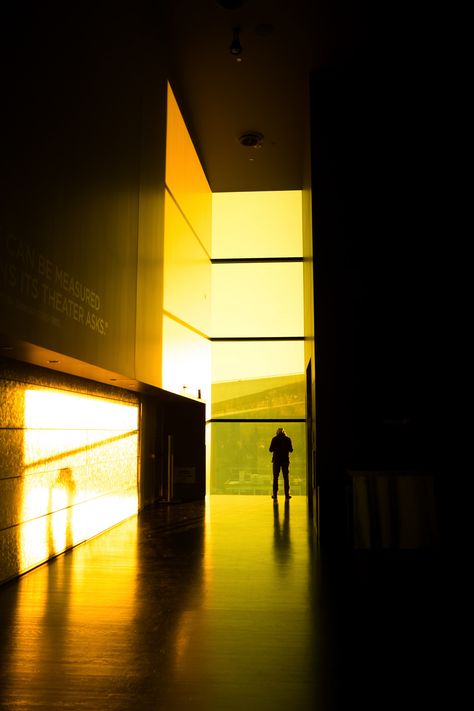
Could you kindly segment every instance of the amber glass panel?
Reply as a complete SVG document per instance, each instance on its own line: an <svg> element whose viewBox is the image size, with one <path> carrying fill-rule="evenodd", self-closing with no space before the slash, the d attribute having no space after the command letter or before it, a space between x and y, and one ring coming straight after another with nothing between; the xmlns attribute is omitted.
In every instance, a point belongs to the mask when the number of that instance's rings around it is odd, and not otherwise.
<svg viewBox="0 0 474 711"><path fill-rule="evenodd" d="M285 376L304 373L304 341L286 341L217 341L212 343L212 383L218 383L232 381L238 381L253 380L259 378L272 378L276 376Z"/></svg>
<svg viewBox="0 0 474 711"><path fill-rule="evenodd" d="M274 418L278 417L291 418L305 418L304 351L304 341L258 342L216 342L212 343L213 361L212 409L212 418Z"/></svg>
<svg viewBox="0 0 474 711"><path fill-rule="evenodd" d="M302 263L262 263L252 264L214 264L212 271L212 336L217 337L266 337L303 336L303 311Z"/></svg>
<svg viewBox="0 0 474 711"><path fill-rule="evenodd" d="M211 264L208 256L167 191L165 197L165 238L164 261L164 309L201 332L208 334L210 326L211 284Z"/></svg>
<svg viewBox="0 0 474 711"><path fill-rule="evenodd" d="M165 316L163 322L163 387L167 390L180 394L202 399L210 403L209 385L210 381L210 343L208 339L204 338L170 318Z"/></svg>
<svg viewBox="0 0 474 711"><path fill-rule="evenodd" d="M212 258L288 257L302 256L302 195L300 191L276 191L268 192L213 193L213 237Z"/></svg>
<svg viewBox="0 0 474 711"><path fill-rule="evenodd" d="M283 426L287 434L292 440L294 452L290 456L290 487L292 495L302 495L306 493L306 462L305 423L283 423L279 425L272 423L261 423L247 422L225 423L213 422L211 426L211 461L210 494L258 494L270 496L272 491L272 467L269 446L277 426ZM283 491L283 482L281 481L279 490Z"/></svg>
<svg viewBox="0 0 474 711"><path fill-rule="evenodd" d="M293 375L259 379L240 382L221 383L212 385L212 418L262 419L277 418L300 418L305 417L305 380L303 375Z"/></svg>
<svg viewBox="0 0 474 711"><path fill-rule="evenodd" d="M212 195L207 180L192 143L171 88L168 86L166 157L166 184L209 255L211 254L212 221Z"/></svg>

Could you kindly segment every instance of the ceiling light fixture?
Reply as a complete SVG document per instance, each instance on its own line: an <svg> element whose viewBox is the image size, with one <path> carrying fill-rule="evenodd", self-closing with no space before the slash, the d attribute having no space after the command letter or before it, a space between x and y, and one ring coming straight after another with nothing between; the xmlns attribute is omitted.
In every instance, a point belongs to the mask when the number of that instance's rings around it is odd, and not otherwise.
<svg viewBox="0 0 474 711"><path fill-rule="evenodd" d="M232 31L233 31L233 39L229 47L230 53L235 57L237 62L241 62L242 60L241 53L242 55L243 50L242 46L240 42L240 27L234 27Z"/></svg>
<svg viewBox="0 0 474 711"><path fill-rule="evenodd" d="M238 138L239 143L246 148L250 148L257 149L262 147L264 139L264 135L257 131L248 131L241 134Z"/></svg>

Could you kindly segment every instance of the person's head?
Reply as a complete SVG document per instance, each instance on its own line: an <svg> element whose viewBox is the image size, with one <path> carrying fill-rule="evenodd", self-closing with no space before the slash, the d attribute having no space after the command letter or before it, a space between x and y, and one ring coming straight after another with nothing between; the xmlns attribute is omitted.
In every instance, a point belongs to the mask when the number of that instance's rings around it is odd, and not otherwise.
<svg viewBox="0 0 474 711"><path fill-rule="evenodd" d="M283 428L282 427L278 427L276 431L276 435L284 435L285 433Z"/></svg>

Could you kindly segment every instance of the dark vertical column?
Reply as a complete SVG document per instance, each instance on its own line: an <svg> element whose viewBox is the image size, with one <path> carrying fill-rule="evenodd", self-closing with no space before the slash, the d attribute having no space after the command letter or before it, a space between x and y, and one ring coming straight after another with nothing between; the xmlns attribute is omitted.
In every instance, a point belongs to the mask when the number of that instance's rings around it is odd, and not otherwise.
<svg viewBox="0 0 474 711"><path fill-rule="evenodd" d="M167 498L179 501L195 501L205 499L205 469L206 465L205 442L205 403L178 397L166 403L164 411L164 439L172 449L171 492L166 491Z"/></svg>
<svg viewBox="0 0 474 711"><path fill-rule="evenodd" d="M311 83L311 111L316 371L317 478L320 488L321 544L342 545L348 542L348 469L432 470L436 477L436 453L437 410L436 305L439 300L435 266L437 248L434 237L439 234L435 204L435 160L432 152L436 121L432 98L433 75L423 58L423 49L411 43L407 28L394 26L392 34L380 35L348 59L313 72Z"/></svg>
<svg viewBox="0 0 474 711"><path fill-rule="evenodd" d="M163 447L162 436L164 406L158 397L148 396L142 396L140 411L140 466L139 489L139 508L141 509L160 500L163 494L163 484L165 473L165 464L163 454Z"/></svg>
<svg viewBox="0 0 474 711"><path fill-rule="evenodd" d="M314 504L314 473L313 438L313 399L312 376L312 361L310 360L306 369L306 439L307 469L307 482L308 512L310 517L314 518L316 514ZM314 522L316 529L318 525L317 518Z"/></svg>

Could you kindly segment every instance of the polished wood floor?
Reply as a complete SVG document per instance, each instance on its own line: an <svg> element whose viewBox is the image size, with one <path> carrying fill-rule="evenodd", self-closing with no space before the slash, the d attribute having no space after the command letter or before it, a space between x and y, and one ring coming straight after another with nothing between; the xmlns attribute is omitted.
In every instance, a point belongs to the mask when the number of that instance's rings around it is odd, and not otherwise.
<svg viewBox="0 0 474 711"><path fill-rule="evenodd" d="M436 564L407 560L403 562L337 561L326 563L315 548L303 496L275 506L269 497L213 497L203 503L156 506L0 589L0 708L12 711L56 711L200 710L289 711L348 709L426 709L442 694L443 627L439 606L439 577Z"/></svg>

